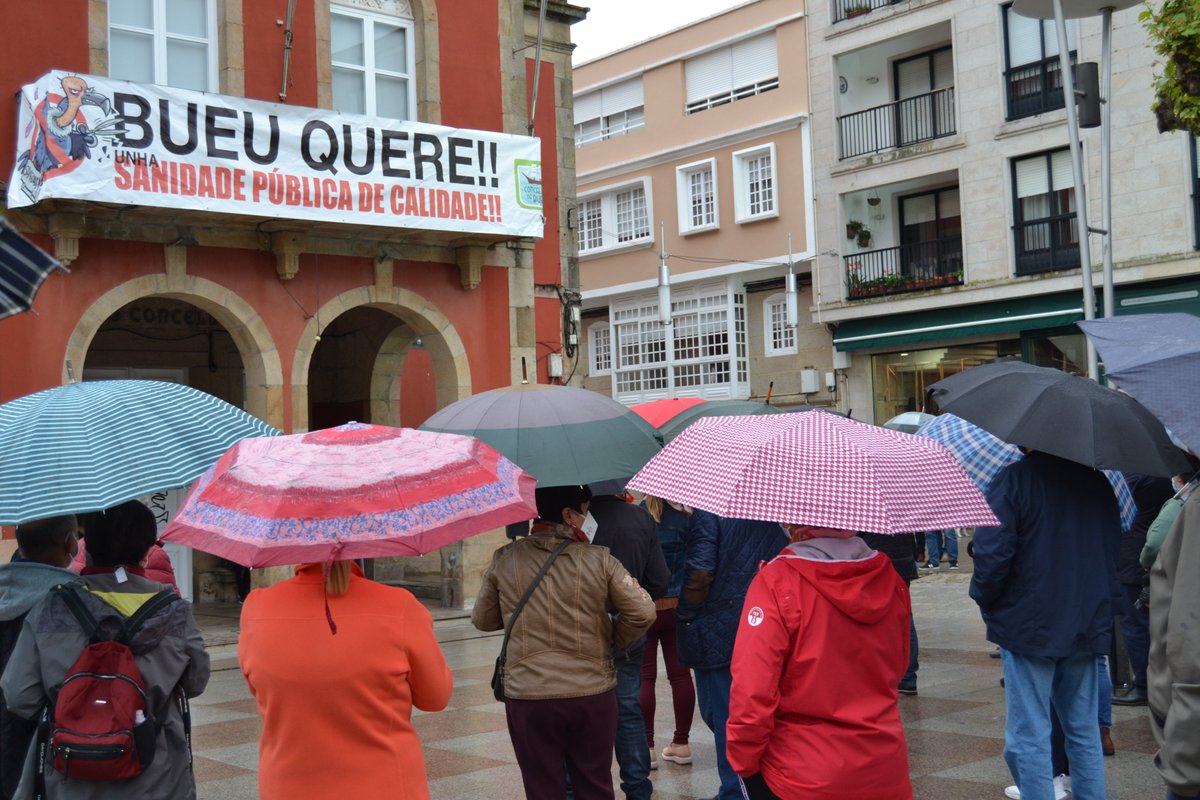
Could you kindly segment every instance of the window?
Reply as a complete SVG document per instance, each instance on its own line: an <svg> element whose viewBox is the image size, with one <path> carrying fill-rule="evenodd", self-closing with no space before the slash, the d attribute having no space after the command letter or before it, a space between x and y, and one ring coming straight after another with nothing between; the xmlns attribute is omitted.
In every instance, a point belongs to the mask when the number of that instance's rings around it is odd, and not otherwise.
<svg viewBox="0 0 1200 800"><path fill-rule="evenodd" d="M686 113L690 114L750 97L777 88L779 81L775 31L770 32L701 54L685 61L686 99Z"/></svg>
<svg viewBox="0 0 1200 800"><path fill-rule="evenodd" d="M108 5L109 35L109 77L200 91L215 91L217 87L216 19L213 0L110 0Z"/></svg>
<svg viewBox="0 0 1200 800"><path fill-rule="evenodd" d="M733 153L735 216L738 223L777 216L775 165L775 147L773 143L766 146L744 150Z"/></svg>
<svg viewBox="0 0 1200 800"><path fill-rule="evenodd" d="M900 257L900 273L920 280L939 279L937 284L962 282L962 258L960 192L957 186L899 198Z"/></svg>
<svg viewBox="0 0 1200 800"><path fill-rule="evenodd" d="M1068 148L1013 160L1012 173L1014 188L1014 226L1017 275L1025 275L1080 267L1071 158Z"/></svg>
<svg viewBox="0 0 1200 800"><path fill-rule="evenodd" d="M611 334L609 322L598 322L589 326L587 335L589 350L589 375L598 375L609 374L612 369L612 357Z"/></svg>
<svg viewBox="0 0 1200 800"><path fill-rule="evenodd" d="M787 296L783 292L769 297L763 303L764 337L765 345L764 349L767 356L775 356L793 354L797 353L796 330L787 324Z"/></svg>
<svg viewBox="0 0 1200 800"><path fill-rule="evenodd" d="M659 322L657 296L649 293L614 303L612 309L612 330L615 338L614 390L618 401L632 403L677 396L697 396L709 398L726 398L745 395L748 390L748 362L746 342L744 296L722 283L698 287L672 288L672 326L664 326Z"/></svg>
<svg viewBox="0 0 1200 800"><path fill-rule="evenodd" d="M678 167L676 173L677 193L679 209L679 231L683 234L712 229L718 227L716 186L715 177L715 159L710 159L703 161Z"/></svg>
<svg viewBox="0 0 1200 800"><path fill-rule="evenodd" d="M574 100L575 138L577 147L630 132L644 125L644 105L642 79L638 77L603 88L577 95Z"/></svg>
<svg viewBox="0 0 1200 800"><path fill-rule="evenodd" d="M413 49L413 22L404 18L372 14L343 7L332 7L330 21L333 107L338 111L368 115L397 120L412 120L415 116L415 95L412 79L415 69Z"/></svg>
<svg viewBox="0 0 1200 800"><path fill-rule="evenodd" d="M1003 7L1005 40L1007 99L1007 118L1011 120L1035 115L1064 107L1064 100L1057 34L1054 20L1039 20L1018 15L1010 4ZM1067 33L1070 61L1076 63L1077 31L1074 22L1068 22Z"/></svg>
<svg viewBox="0 0 1200 800"><path fill-rule="evenodd" d="M893 66L896 104L895 121L898 146L903 146L953 134L955 130L953 52L950 47L946 47L896 62Z"/></svg>
<svg viewBox="0 0 1200 800"><path fill-rule="evenodd" d="M1194 248L1200 250L1200 140L1193 133L1190 138L1191 148L1192 197L1194 234Z"/></svg>
<svg viewBox="0 0 1200 800"><path fill-rule="evenodd" d="M648 178L634 184L611 189L580 198L578 209L579 223L578 242L581 255L624 247L647 244L653 241L650 225L651 216L648 201Z"/></svg>

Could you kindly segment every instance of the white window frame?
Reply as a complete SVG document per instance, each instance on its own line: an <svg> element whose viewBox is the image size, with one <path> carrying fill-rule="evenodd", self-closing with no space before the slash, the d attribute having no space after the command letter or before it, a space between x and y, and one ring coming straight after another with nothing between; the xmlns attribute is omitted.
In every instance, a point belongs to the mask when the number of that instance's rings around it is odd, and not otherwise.
<svg viewBox="0 0 1200 800"><path fill-rule="evenodd" d="M678 214L678 229L681 235L685 235L718 229L720 225L719 204L719 195L717 175L717 163L715 157L676 167L676 178ZM712 221L696 225L693 216L692 177L706 171L711 175L712 191Z"/></svg>
<svg viewBox="0 0 1200 800"><path fill-rule="evenodd" d="M691 114L752 97L779 87L778 38L774 29L693 56L684 62L685 114Z"/></svg>
<svg viewBox="0 0 1200 800"><path fill-rule="evenodd" d="M734 193L735 220L738 224L778 217L780 206L778 172L775 142L767 144L741 150L732 154ZM754 213L750 210L751 201L748 169L749 161L764 154L769 155L771 164L770 175L772 194L771 210Z"/></svg>
<svg viewBox="0 0 1200 800"><path fill-rule="evenodd" d="M645 123L645 105L642 78L638 76L601 88L575 94L575 143L577 148L599 141L626 134L643 127Z"/></svg>
<svg viewBox="0 0 1200 800"><path fill-rule="evenodd" d="M206 46L207 60L206 76L208 85L206 91L219 92L218 45L216 15L216 0L206 0L207 39L182 34L168 33L166 29L166 8L169 0L151 0L154 29L150 29L115 23L109 19L107 34L107 48L112 52L112 30L116 30L145 35L150 34L153 39L154 65L154 84L169 86L165 79L167 75L167 40L171 39L195 43L201 43ZM110 70L110 77L123 79L123 76L112 76Z"/></svg>
<svg viewBox="0 0 1200 800"><path fill-rule="evenodd" d="M376 75L404 79L408 88L405 121L416 121L415 23L413 19L402 16L377 13L351 6L330 3L331 25L333 16L353 18L362 22L364 34L364 65L335 61L332 55L332 40L330 55L331 68L353 70L364 74L364 116L380 116L377 111L376 83L374 79ZM375 64L375 40L373 28L376 22L403 29L406 36L406 74L377 68ZM331 103L333 89L331 76Z"/></svg>
<svg viewBox="0 0 1200 800"><path fill-rule="evenodd" d="M643 248L654 243L655 239L652 221L654 217L651 179L647 176L620 184L608 186L581 194L578 199L578 241L580 258L587 258L600 254L609 254L626 250ZM646 212L646 234L627 241L619 241L618 230L618 195L641 188L644 193ZM601 245L584 249L584 207L596 200L600 200L600 217Z"/></svg>
<svg viewBox="0 0 1200 800"><path fill-rule="evenodd" d="M587 328L589 375L594 376L608 375L612 373L613 354L612 343L612 330L609 322L605 321L591 324Z"/></svg>
<svg viewBox="0 0 1200 800"><path fill-rule="evenodd" d="M787 293L777 293L766 298L763 302L764 352L765 356L776 356L793 355L798 352L796 329L787 325ZM780 331L784 332L782 338L791 340L790 345L776 346L776 334Z"/></svg>

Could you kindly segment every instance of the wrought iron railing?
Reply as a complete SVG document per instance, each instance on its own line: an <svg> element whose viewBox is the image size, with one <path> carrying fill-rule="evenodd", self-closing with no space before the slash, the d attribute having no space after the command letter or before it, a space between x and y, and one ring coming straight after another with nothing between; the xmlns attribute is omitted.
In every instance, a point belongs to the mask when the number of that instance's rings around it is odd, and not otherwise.
<svg viewBox="0 0 1200 800"><path fill-rule="evenodd" d="M949 87L839 117L840 158L844 159L952 135L956 132L954 87Z"/></svg>
<svg viewBox="0 0 1200 800"><path fill-rule="evenodd" d="M874 10L896 4L905 0L833 0L833 22L839 22L849 18L861 16L869 13Z"/></svg>
<svg viewBox="0 0 1200 800"><path fill-rule="evenodd" d="M956 237L909 244L864 252L844 257L849 299L898 294L961 284L963 274L961 237Z"/></svg>
<svg viewBox="0 0 1200 800"><path fill-rule="evenodd" d="M1007 99L1007 118L1011 120L1030 116L1065 107L1060 61L1057 55L1040 61L1011 68L1006 71ZM1073 66L1076 62L1076 53L1072 52L1069 59Z"/></svg>
<svg viewBox="0 0 1200 800"><path fill-rule="evenodd" d="M1077 231L1076 214L1072 213L1014 224L1016 260L1016 275L1028 275L1080 267L1080 259Z"/></svg>

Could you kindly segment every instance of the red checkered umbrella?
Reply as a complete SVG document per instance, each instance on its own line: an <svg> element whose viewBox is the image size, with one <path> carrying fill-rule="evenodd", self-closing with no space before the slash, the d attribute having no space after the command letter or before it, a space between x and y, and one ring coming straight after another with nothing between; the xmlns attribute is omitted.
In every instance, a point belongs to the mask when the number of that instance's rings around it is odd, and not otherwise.
<svg viewBox="0 0 1200 800"><path fill-rule="evenodd" d="M977 487L950 454L932 440L859 422L820 410L789 414L706 418L697 421L648 462L628 485L629 489L669 499L723 516L884 533L902 533L999 524Z"/></svg>

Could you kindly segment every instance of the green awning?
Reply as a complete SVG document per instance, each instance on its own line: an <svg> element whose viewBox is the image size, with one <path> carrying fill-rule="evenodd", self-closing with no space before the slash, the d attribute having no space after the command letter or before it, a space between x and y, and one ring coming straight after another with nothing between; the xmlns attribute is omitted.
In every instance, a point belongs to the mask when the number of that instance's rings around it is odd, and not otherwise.
<svg viewBox="0 0 1200 800"><path fill-rule="evenodd" d="M1083 318L1082 299L1078 293L1059 294L937 309L923 312L841 321L832 341L838 351L886 347L901 347L923 342L938 341L973 336L1017 333L1027 330L1059 328L1070 325Z"/></svg>

